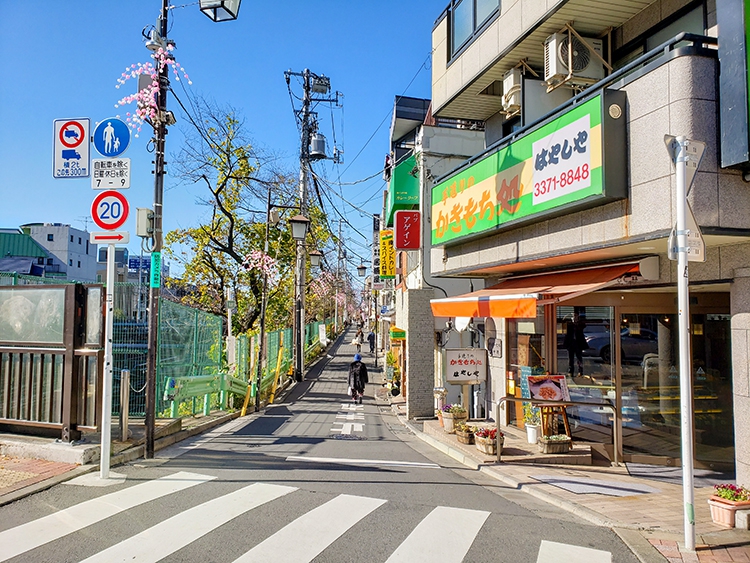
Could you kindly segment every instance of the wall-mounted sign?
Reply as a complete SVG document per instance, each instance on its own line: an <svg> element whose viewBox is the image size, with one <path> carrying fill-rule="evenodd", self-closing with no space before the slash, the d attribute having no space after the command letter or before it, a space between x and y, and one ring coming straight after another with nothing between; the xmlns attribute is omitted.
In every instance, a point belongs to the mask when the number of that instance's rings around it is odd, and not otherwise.
<svg viewBox="0 0 750 563"><path fill-rule="evenodd" d="M403 210L396 211L394 220L395 242L394 246L396 250L413 250L421 248L421 219L419 211L408 211Z"/></svg>
<svg viewBox="0 0 750 563"><path fill-rule="evenodd" d="M390 340L405 340L406 336L405 330L394 326L390 328Z"/></svg>
<svg viewBox="0 0 750 563"><path fill-rule="evenodd" d="M432 245L443 245L458 242L536 221L624 198L627 194L626 170L627 160L625 105L625 92L605 91L549 122L504 145L437 184L432 191Z"/></svg>
<svg viewBox="0 0 750 563"><path fill-rule="evenodd" d="M372 266L371 271L373 272L372 287L373 290L381 290L385 288L385 284L380 279L380 217L377 213L373 218L372 245Z"/></svg>
<svg viewBox="0 0 750 563"><path fill-rule="evenodd" d="M451 384L476 384L487 379L487 351L482 348L464 348L462 349L446 349L444 367L446 381Z"/></svg>
<svg viewBox="0 0 750 563"><path fill-rule="evenodd" d="M379 276L381 280L391 279L395 279L395 253L393 237L393 231L389 229L380 231L380 267Z"/></svg>
<svg viewBox="0 0 750 563"><path fill-rule="evenodd" d="M389 182L386 209L385 226L389 226L393 225L395 211L405 209L411 209L419 205L420 197L420 192L419 173L417 161L414 153L404 157L396 164Z"/></svg>

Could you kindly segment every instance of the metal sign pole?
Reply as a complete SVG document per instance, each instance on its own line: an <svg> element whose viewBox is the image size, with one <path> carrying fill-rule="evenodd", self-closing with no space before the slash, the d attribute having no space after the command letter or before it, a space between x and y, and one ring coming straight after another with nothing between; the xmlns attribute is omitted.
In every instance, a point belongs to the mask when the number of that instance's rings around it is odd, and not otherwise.
<svg viewBox="0 0 750 563"><path fill-rule="evenodd" d="M115 270L115 244L109 244L107 248L106 295L105 330L104 371L103 382L101 432L100 461L100 479L109 479L111 444L111 422L113 359L113 323Z"/></svg>
<svg viewBox="0 0 750 563"><path fill-rule="evenodd" d="M690 352L690 324L688 276L687 196L686 170L688 157L686 149L687 139L683 136L678 136L675 145L676 185L676 216L677 264L678 311L680 396L684 517L685 548L695 552L694 490L693 485L694 472L693 461L693 409Z"/></svg>

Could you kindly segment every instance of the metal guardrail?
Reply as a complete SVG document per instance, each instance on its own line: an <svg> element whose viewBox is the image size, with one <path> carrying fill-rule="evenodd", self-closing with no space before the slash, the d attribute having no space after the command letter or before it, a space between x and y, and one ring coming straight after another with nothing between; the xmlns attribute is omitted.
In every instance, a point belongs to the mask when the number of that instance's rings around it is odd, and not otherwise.
<svg viewBox="0 0 750 563"><path fill-rule="evenodd" d="M504 403L509 401L520 402L525 402L540 406L565 406L611 408L614 413L615 406L610 399L610 404L573 401L554 401L510 396L500 397L496 407L495 420L499 427L499 422L501 419L501 407ZM620 448L618 432L615 429L613 420L613 433L614 455L613 464L619 465L619 454ZM501 462L501 449L497 448L497 461Z"/></svg>

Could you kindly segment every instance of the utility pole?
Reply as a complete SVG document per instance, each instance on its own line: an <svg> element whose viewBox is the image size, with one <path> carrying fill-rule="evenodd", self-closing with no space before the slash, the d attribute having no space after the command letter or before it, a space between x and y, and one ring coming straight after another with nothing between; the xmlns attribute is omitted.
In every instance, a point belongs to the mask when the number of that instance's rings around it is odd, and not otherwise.
<svg viewBox="0 0 750 563"><path fill-rule="evenodd" d="M151 250L151 260L148 309L148 344L146 374L146 401L145 410L146 444L145 459L151 459L154 455L156 396L156 368L158 357L159 306L161 282L161 253L163 242L162 220L165 141L167 130L167 93L169 86L168 66L164 63L159 70L159 88L157 96L158 111L154 123L155 136L154 169L153 246ZM159 34L165 49L167 44L168 24L168 0L163 0L159 22Z"/></svg>
<svg viewBox="0 0 750 563"><path fill-rule="evenodd" d="M337 241L337 258L335 276L334 300L335 304L335 309L334 332L338 335L338 300L339 278L341 270L341 260L342 256L341 251L341 220L339 220L338 236Z"/></svg>

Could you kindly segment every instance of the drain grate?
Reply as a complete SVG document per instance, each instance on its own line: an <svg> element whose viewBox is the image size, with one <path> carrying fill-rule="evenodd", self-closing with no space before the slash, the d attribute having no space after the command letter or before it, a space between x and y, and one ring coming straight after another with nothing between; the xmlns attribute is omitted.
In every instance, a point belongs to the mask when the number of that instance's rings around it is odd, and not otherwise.
<svg viewBox="0 0 750 563"><path fill-rule="evenodd" d="M364 436L360 436L349 434L331 434L327 437L331 438L329 439L342 440L365 441L369 439Z"/></svg>

